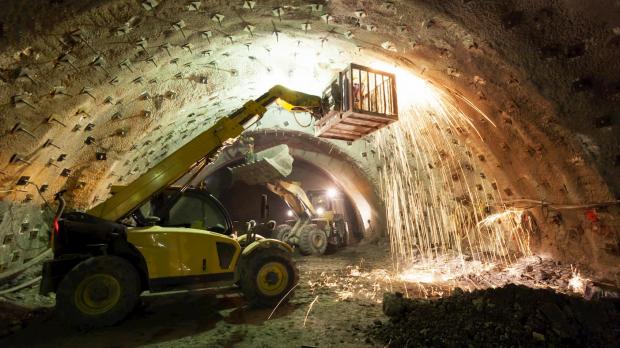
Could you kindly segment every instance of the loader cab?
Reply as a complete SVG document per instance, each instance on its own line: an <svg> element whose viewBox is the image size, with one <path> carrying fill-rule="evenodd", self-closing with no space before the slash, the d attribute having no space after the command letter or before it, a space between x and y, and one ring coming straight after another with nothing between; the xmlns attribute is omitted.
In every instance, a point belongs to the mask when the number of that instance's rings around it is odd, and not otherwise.
<svg viewBox="0 0 620 348"><path fill-rule="evenodd" d="M331 194L328 190L322 189L324 190L308 190L307 195L315 209L319 209L324 212L332 212L333 214L337 214L344 215L345 208L344 205L344 198L341 194L335 195Z"/></svg>
<svg viewBox="0 0 620 348"><path fill-rule="evenodd" d="M138 208L132 215L138 226L158 225L164 227L180 227L200 229L223 234L228 235L232 234L233 230L232 220L223 205L212 195L204 190L194 189L187 189L183 192L178 188L173 187L165 190L155 195L148 201Z"/></svg>

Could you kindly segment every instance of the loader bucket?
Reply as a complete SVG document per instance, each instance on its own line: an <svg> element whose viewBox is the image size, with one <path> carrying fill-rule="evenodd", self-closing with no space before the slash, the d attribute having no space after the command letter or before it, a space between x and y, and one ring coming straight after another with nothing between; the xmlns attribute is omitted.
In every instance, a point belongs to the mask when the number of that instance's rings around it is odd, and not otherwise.
<svg viewBox="0 0 620 348"><path fill-rule="evenodd" d="M241 165L229 168L232 175L232 182L240 181L250 185L262 185L269 182L286 177L292 172L293 157L290 155L288 146L285 144L281 144L256 153L255 160L246 163Z"/></svg>

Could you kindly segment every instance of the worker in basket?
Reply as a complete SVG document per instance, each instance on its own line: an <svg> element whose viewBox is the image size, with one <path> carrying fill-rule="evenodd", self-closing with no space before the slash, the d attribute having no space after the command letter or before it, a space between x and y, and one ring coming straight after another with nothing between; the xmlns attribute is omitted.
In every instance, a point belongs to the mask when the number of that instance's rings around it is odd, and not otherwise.
<svg viewBox="0 0 620 348"><path fill-rule="evenodd" d="M354 107L357 109L362 109L364 104L364 101L366 96L366 92L363 83L360 83L359 79L354 79L353 82L352 90L354 101L353 99Z"/></svg>

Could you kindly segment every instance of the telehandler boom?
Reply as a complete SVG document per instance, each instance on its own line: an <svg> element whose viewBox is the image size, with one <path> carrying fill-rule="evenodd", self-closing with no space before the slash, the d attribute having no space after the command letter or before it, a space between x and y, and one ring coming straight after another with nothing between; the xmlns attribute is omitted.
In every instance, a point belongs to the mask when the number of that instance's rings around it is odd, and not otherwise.
<svg viewBox="0 0 620 348"><path fill-rule="evenodd" d="M159 191L169 186L185 174L192 165L215 154L225 141L238 137L246 129L261 118L267 111L266 107L275 102L290 111L308 111L319 114L322 98L290 90L282 86L277 85L256 100L247 102L242 108L230 115L221 119L214 125L180 148L128 185L123 187L113 189L114 195L88 211L89 215L95 216L106 220L115 221L125 216L147 200Z"/></svg>
<svg viewBox="0 0 620 348"><path fill-rule="evenodd" d="M298 272L292 260L292 248L282 241L262 238L252 233L238 239L232 234L232 222L223 206L213 196L199 190L175 190L169 188L196 165L204 165L229 140L237 137L265 114L269 105L276 102L287 110L310 112L317 118L338 118L344 106L333 104L343 90L332 87L332 95L323 98L294 91L278 85L255 100L246 102L239 110L219 120L215 124L181 147L126 186L112 187L112 196L85 213L64 211L65 203L61 192L55 196L60 203L55 217L50 241L55 257L43 265L41 293L55 292L57 311L67 322L80 327L95 327L115 324L132 311L144 290L152 292L228 285L239 288L251 305L272 306L289 298L298 279ZM376 128L357 125L365 130L356 134L360 137ZM127 219L135 222L127 226Z"/></svg>
<svg viewBox="0 0 620 348"><path fill-rule="evenodd" d="M256 100L248 102L236 112L222 119L187 143L128 185L113 188L111 197L85 213L74 212L64 213L65 204L61 192L56 196L60 203L54 222L51 244L54 251L54 259L44 263L40 293L56 292L58 313L68 322L78 327L95 327L111 325L121 320L132 311L143 291L200 288L226 285L237 286L252 305L274 305L283 298L287 300L298 279L297 269L291 258L292 248L281 241L251 236L238 239L232 236L232 224L227 212L215 198L207 194L189 191L193 198L200 197L202 213L200 228L196 228L194 222L156 225L162 220L156 216L143 216L141 206L160 196L182 202L178 192L166 192L167 188L178 180L196 163L208 160L228 140L236 137L265 114L267 106L275 102L291 111L320 112L321 98L275 86ZM118 221L131 216L136 222L136 226L128 227ZM197 209L188 209L180 203L180 209L192 214Z"/></svg>

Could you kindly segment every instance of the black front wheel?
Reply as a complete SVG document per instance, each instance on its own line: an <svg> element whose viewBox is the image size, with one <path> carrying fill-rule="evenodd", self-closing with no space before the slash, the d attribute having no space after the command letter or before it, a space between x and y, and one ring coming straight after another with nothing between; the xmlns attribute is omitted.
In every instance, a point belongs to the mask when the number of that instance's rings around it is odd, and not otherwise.
<svg viewBox="0 0 620 348"><path fill-rule="evenodd" d="M290 233L292 229L291 225L285 224L281 224L276 227L274 231L274 235L275 239L285 242L287 242L286 240Z"/></svg>
<svg viewBox="0 0 620 348"><path fill-rule="evenodd" d="M112 325L125 318L134 308L138 302L140 291L140 279L135 267L126 260L120 257L107 255L89 258L76 266L62 279L57 292L57 311L62 318L74 326L81 328L94 328Z"/></svg>
<svg viewBox="0 0 620 348"><path fill-rule="evenodd" d="M298 246L300 251L302 255L323 255L327 248L328 243L328 239L327 235L324 230L320 229L316 224L308 224L302 228L299 238Z"/></svg>
<svg viewBox="0 0 620 348"><path fill-rule="evenodd" d="M270 307L274 306L281 301L285 304L292 295L292 289L298 281L298 271L293 262L290 254L278 248L268 247L257 250L250 254L247 259L243 261L239 284L245 297L252 306L263 307Z"/></svg>

